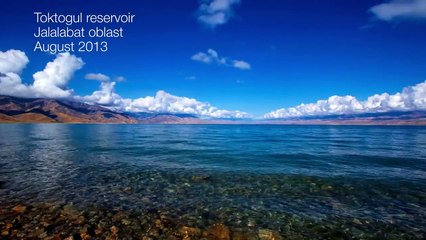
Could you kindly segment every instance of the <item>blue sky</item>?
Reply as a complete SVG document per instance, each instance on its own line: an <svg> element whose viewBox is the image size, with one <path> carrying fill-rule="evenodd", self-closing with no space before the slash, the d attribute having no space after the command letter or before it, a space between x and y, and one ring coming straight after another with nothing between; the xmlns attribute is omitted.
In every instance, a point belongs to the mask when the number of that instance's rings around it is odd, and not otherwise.
<svg viewBox="0 0 426 240"><path fill-rule="evenodd" d="M101 73L110 76L124 76L126 80L115 84L115 91L124 98L137 98L155 95L159 89L174 95L190 97L222 109L240 110L256 116L281 108L286 108L327 98L333 95L351 95L363 100L374 94L386 92L391 93L399 92L403 87L417 85L425 80L426 58L426 17L421 14L391 18L379 12L375 14L368 9L387 2L381 1L338 0L318 1L268 0L264 1L246 0L227 0L232 2L223 24L213 26L199 20L202 2L195 0L136 1L132 0L110 1L43 0L30 3L25 0L2 0L0 51L18 49L24 52L30 60L21 75L23 82L29 84L33 81L32 74L43 69L55 56L43 53L33 53L35 40L32 36L36 29L34 11L44 12L114 14L130 12L136 14L135 23L125 26L124 39L109 40L109 51L105 53L73 53L86 63L74 75L67 85L80 95L89 95L99 87L99 82L86 80L85 75L89 73ZM190 59L197 53L205 53L212 48L222 57L226 57L227 64L213 62L208 64ZM230 66L235 59L249 63L250 69L244 70Z"/></svg>

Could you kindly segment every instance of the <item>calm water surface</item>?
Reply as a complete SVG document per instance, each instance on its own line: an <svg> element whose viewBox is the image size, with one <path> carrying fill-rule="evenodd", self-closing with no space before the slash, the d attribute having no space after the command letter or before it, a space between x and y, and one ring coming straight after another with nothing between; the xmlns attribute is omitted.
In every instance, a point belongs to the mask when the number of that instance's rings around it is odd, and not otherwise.
<svg viewBox="0 0 426 240"><path fill-rule="evenodd" d="M217 222L223 222L233 229L252 231L259 228L272 229L289 238L316 236L331 234L342 234L347 238L366 238L370 236L392 236L396 238L426 238L426 127L324 126L184 125L112 125L32 124L0 124L0 205L23 203L53 202L70 203L83 209L94 205L112 209L117 208L136 212L159 211L184 224L201 228Z"/></svg>

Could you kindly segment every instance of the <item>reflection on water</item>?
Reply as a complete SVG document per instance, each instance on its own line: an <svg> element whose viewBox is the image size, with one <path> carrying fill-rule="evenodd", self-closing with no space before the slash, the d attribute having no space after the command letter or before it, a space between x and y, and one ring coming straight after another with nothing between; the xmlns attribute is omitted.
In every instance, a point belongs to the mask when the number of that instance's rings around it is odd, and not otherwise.
<svg viewBox="0 0 426 240"><path fill-rule="evenodd" d="M0 204L51 202L73 203L83 208L94 205L110 208L117 208L143 212L152 209L161 210L182 223L199 227L223 221L233 229L244 229L257 226L276 230L285 236L299 228L288 228L289 223L298 222L305 227L317 223L329 224L330 228L349 226L349 235L368 234L378 228L398 230L419 238L424 237L426 222L426 128L418 127L293 126L149 125L116 125L22 124L0 125ZM371 223L353 230L353 222L365 221Z"/></svg>

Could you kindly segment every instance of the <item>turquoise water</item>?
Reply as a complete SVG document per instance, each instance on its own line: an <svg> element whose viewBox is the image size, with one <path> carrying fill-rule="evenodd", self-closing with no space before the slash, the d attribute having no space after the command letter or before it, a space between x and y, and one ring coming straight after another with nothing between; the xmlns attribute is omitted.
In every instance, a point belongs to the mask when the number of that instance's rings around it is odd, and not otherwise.
<svg viewBox="0 0 426 240"><path fill-rule="evenodd" d="M42 203L72 204L82 211L89 209L118 209L147 216L151 213L165 214L178 225L193 226L202 229L214 223L224 223L233 231L254 232L262 228L271 229L288 238L393 238L426 238L426 127L356 126L276 126L254 125L122 125L20 124L0 124L0 205L5 208L16 204L35 205Z"/></svg>

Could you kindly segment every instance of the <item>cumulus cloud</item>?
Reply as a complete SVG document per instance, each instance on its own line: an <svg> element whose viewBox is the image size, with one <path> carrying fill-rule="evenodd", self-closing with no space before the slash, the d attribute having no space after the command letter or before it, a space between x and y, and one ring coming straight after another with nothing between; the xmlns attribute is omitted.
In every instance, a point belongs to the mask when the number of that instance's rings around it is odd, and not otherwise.
<svg viewBox="0 0 426 240"><path fill-rule="evenodd" d="M232 64L233 66L233 67L244 70L249 70L251 67L252 66L248 63L244 61L238 60L234 60Z"/></svg>
<svg viewBox="0 0 426 240"><path fill-rule="evenodd" d="M68 53L62 53L57 55L55 59L47 64L44 70L38 72L33 75L34 80L33 84L28 85L23 83L19 74L29 61L25 53L17 50L11 50L4 52L0 52L0 72L2 73L0 76L0 94L21 97L37 97L60 98L67 98L72 96L73 91L67 88L67 84L71 79L75 71L79 69L84 65L83 61L75 56Z"/></svg>
<svg viewBox="0 0 426 240"><path fill-rule="evenodd" d="M21 51L12 49L5 52L0 51L0 94L5 95L10 95L22 97L25 96L32 96L32 89L26 85L23 84L20 75L19 75L26 66L29 60L25 53Z"/></svg>
<svg viewBox="0 0 426 240"><path fill-rule="evenodd" d="M21 77L16 73L10 72L6 73L0 73L0 95L8 95L12 96L23 97L34 96L34 92L32 88L22 83Z"/></svg>
<svg viewBox="0 0 426 240"><path fill-rule="evenodd" d="M197 61L208 64L212 63L216 63L220 65L222 65L226 64L226 59L224 58L219 57L218 52L212 49L208 49L207 52L208 53L200 52L199 52L195 54L191 57L192 60Z"/></svg>
<svg viewBox="0 0 426 240"><path fill-rule="evenodd" d="M74 72L82 68L84 64L81 58L79 58L67 52L58 54L54 61L48 63L43 71L36 72L33 76L34 80L33 87L37 94L43 97L54 98L67 98L72 96L72 90L67 88L67 85L73 76Z"/></svg>
<svg viewBox="0 0 426 240"><path fill-rule="evenodd" d="M239 111L234 111L222 110L212 106L208 103L199 101L195 99L186 97L181 97L172 95L164 91L158 91L154 97L150 96L142 98L135 99L126 106L126 110L132 112L157 112L180 113L191 114L209 117L218 118L244 118L249 116L247 113Z"/></svg>
<svg viewBox="0 0 426 240"><path fill-rule="evenodd" d="M82 97L78 96L75 96L74 99L85 102L91 103L95 103L107 106L120 106L117 108L121 108L122 98L117 94L114 91L115 82L101 82L101 85L99 90L95 91L90 95Z"/></svg>
<svg viewBox="0 0 426 240"><path fill-rule="evenodd" d="M107 106L113 109L126 112L142 112L163 113L190 114L212 118L246 118L250 115L241 111L230 111L216 108L205 102L201 102L192 98L175 96L166 92L161 90L157 92L155 96L148 96L134 99L122 98L121 96L114 92L115 82L102 82L100 89L87 96L75 96L76 100L88 103L95 103Z"/></svg>
<svg viewBox="0 0 426 240"><path fill-rule="evenodd" d="M108 81L110 81L110 77L104 74L100 73L90 73L85 75L85 79L90 80L94 80L103 82Z"/></svg>
<svg viewBox="0 0 426 240"><path fill-rule="evenodd" d="M233 15L232 7L240 2L240 0L202 0L200 6L198 10L198 21L204 24L209 27L214 28L219 25L226 24Z"/></svg>
<svg viewBox="0 0 426 240"><path fill-rule="evenodd" d="M372 7L370 10L378 19L385 21L391 21L395 19L402 18L426 18L426 0L393 0L387 3L383 3Z"/></svg>
<svg viewBox="0 0 426 240"><path fill-rule="evenodd" d="M6 74L7 73L15 73L19 74L26 66L28 64L29 60L25 53L19 50L16 50L12 49L5 52L0 51L0 73Z"/></svg>
<svg viewBox="0 0 426 240"><path fill-rule="evenodd" d="M200 62L207 64L211 64L214 63L218 65L220 65L232 67L243 70L249 70L251 67L251 65L245 61L239 60L234 60L227 58L219 56L218 52L217 51L212 49L208 49L206 53L202 52L199 52L195 54L191 57L192 60Z"/></svg>
<svg viewBox="0 0 426 240"><path fill-rule="evenodd" d="M302 104L295 107L278 109L278 110L265 114L264 118L270 119L279 118L286 118L312 116L336 115L347 114L372 113L383 112L421 110L426 110L426 81L425 81L414 86L405 87L402 91L392 95L387 93L378 94L368 97L366 101L361 101L350 95L344 96L332 96L325 100L320 100L315 103L306 104Z"/></svg>

